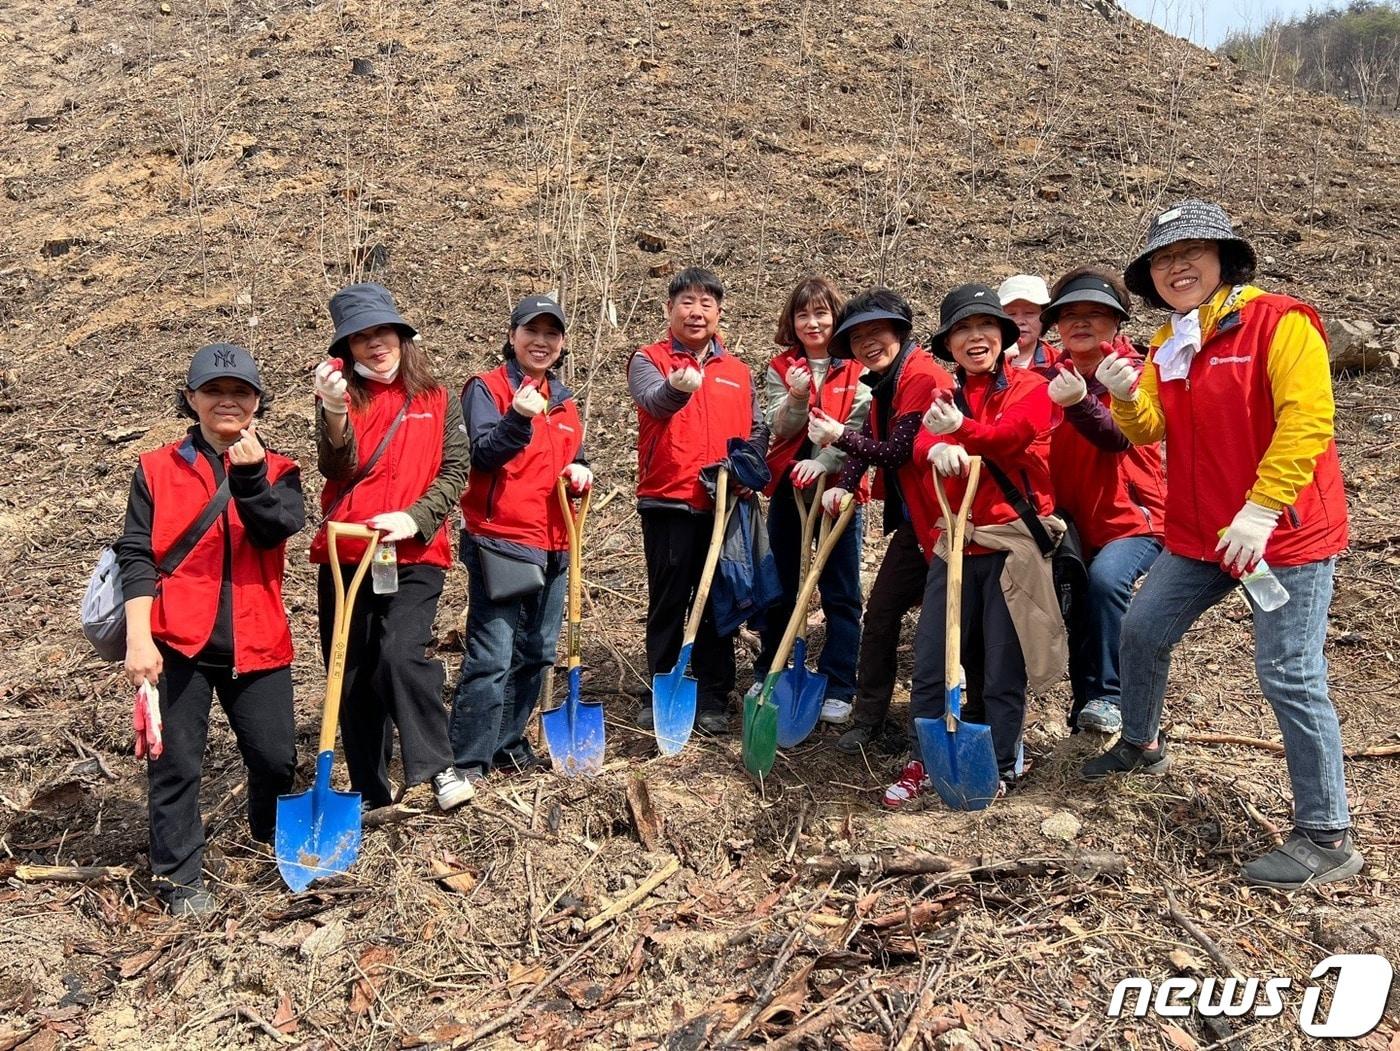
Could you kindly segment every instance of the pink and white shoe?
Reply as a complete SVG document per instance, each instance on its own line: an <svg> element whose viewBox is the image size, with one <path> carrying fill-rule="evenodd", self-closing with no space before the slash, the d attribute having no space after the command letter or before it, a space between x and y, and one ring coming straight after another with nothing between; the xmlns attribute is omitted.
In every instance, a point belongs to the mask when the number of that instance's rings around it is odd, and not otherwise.
<svg viewBox="0 0 1400 1051"><path fill-rule="evenodd" d="M899 808L932 788L932 781L927 777L922 761L912 760L905 765L899 779L885 790L882 801L887 808L895 809Z"/></svg>

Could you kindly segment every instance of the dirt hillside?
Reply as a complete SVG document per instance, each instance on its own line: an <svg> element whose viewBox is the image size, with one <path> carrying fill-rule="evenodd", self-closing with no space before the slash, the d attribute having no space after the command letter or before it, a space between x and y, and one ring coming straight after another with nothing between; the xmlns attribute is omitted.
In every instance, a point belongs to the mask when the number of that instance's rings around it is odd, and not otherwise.
<svg viewBox="0 0 1400 1051"><path fill-rule="evenodd" d="M955 282L1127 260L1153 210L1188 193L1222 200L1260 250L1261 283L1312 300L1328 318L1400 325L1400 126L1236 72L1230 63L1130 19L1106 0L917 0L911 3L326 0L9 0L0 11L0 217L0 742L0 1049L71 1047L694 1047L770 1043L789 1048L1305 1047L1297 1012L1310 970L1331 952L1378 952L1400 962L1395 759L1358 756L1347 769L1366 875L1341 887L1291 897L1243 890L1234 873L1290 823L1282 757L1258 745L1201 741L1202 733L1274 741L1278 732L1253 680L1246 606L1233 599L1202 621L1181 650L1168 704L1180 746L1175 773L1154 783L1084 788L1071 774L1096 741L1066 733L1066 689L1036 703L1027 743L1039 763L1024 791L976 816L929 805L891 817L877 803L898 759L841 760L823 733L781 759L761 793L737 763L738 740L700 741L665 761L633 730L645 592L631 493L634 422L623 384L626 354L658 333L667 275L697 261L727 279L725 331L752 367L762 367L785 289L807 269L828 272L850 291L880 280L908 293L924 326ZM252 347L276 400L263 433L302 462L315 495L309 374L327 343L329 293L364 276L389 284L452 389L494 361L510 305L525 292L557 289L571 312L572 381L586 405L602 504L588 537L587 690L609 705L609 767L591 784L545 775L492 782L471 809L451 819L412 813L367 833L361 861L348 879L293 899L241 821L241 766L218 716L203 785L211 877L228 908L206 929L173 922L153 907L146 873L143 771L131 755L130 692L76 631L75 608L98 548L117 533L135 457L182 432L169 403L195 347L219 339ZM1340 438L1353 516L1353 548L1341 561L1327 655L1348 750L1396 745L1399 383L1384 372L1338 381ZM1275 1020L1106 1018L1111 990L1124 976L1227 975L1295 980L1284 1014ZM322 681L314 645L314 595L305 534L290 545L288 600L296 639L301 780L308 782ZM454 569L439 614L439 652L456 680L465 577ZM54 883L34 866L111 866L108 879ZM1393 1048L1394 1014L1365 1046ZM925 872L899 873L916 851Z"/></svg>

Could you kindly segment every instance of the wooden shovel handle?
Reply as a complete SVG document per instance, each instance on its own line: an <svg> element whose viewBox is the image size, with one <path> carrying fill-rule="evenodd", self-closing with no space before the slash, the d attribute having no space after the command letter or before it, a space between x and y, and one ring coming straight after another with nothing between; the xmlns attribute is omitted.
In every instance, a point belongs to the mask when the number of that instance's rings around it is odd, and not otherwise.
<svg viewBox="0 0 1400 1051"><path fill-rule="evenodd" d="M354 601L362 581L372 564L380 534L366 526L332 521L327 526L329 563L335 590L335 606L326 689L318 748L318 752L330 751L334 747L343 682L351 617ZM363 540L367 545L347 591L343 579L336 542L343 539Z"/></svg>
<svg viewBox="0 0 1400 1051"><path fill-rule="evenodd" d="M964 494L956 518L952 513L941 477L934 471L934 484L939 505L943 515L945 542L948 548L947 579L945 594L945 685L951 689L959 684L961 629L961 598L963 571L963 559L967 521L979 482L982 464L981 458L973 455L970 459L969 474ZM950 712L947 717L951 720L955 716Z"/></svg>
<svg viewBox="0 0 1400 1051"><path fill-rule="evenodd" d="M770 667L780 672L785 666L790 656L801 625L805 624L807 607L826 562L840 537L855 512L856 502L854 495L848 495L843 502L840 514L834 525L830 527L809 568L798 594L794 610Z"/></svg>
<svg viewBox="0 0 1400 1051"><path fill-rule="evenodd" d="M728 468L720 466L717 478L713 528L709 548L687 622L682 646L692 645L696 639L721 552L728 519Z"/></svg>
<svg viewBox="0 0 1400 1051"><path fill-rule="evenodd" d="M591 488L583 492L578 512L574 512L566 481L560 477L556 487L558 498L563 512L569 539L568 609L567 616L568 623L566 644L569 669L581 664L581 597L582 580L581 563L582 533L591 502Z"/></svg>
<svg viewBox="0 0 1400 1051"><path fill-rule="evenodd" d="M801 531L801 551L798 581L805 580L810 563L813 538L818 517L822 518L821 536L824 541L832 518L822 513L821 504L826 485L826 475L824 474L817 479L810 504L805 501L801 490L795 485L791 486L797 507ZM800 636L805 638L806 632L804 619Z"/></svg>

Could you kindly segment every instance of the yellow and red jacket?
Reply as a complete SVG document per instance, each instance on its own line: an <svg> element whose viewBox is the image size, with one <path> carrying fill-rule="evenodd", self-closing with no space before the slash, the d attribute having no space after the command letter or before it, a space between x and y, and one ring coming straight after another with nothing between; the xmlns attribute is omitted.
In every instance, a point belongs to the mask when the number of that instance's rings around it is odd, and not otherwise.
<svg viewBox="0 0 1400 1051"><path fill-rule="evenodd" d="M700 512L713 509L714 504L700 480L700 469L726 458L729 438L749 439L752 435L754 405L751 374L745 363L726 351L709 357L703 364L668 335L634 352L646 358L663 377L677 368L688 367L702 371L702 386L691 394L685 406L665 419L656 418L638 405L638 498L679 501Z"/></svg>
<svg viewBox="0 0 1400 1051"><path fill-rule="evenodd" d="M1154 359L1156 350L1172 332L1169 324L1157 332L1133 402L1112 401L1113 417L1134 444L1166 439L1169 479L1165 545L1173 554L1204 561L1217 562L1218 537L1247 500L1283 512L1263 556L1271 566L1293 566L1331 558L1348 544L1347 508L1334 435L1334 407L1325 333L1316 311L1295 299L1245 286L1236 293L1224 288L1199 309L1202 339L1184 379L1160 381Z"/></svg>
<svg viewBox="0 0 1400 1051"><path fill-rule="evenodd" d="M368 475L353 486L341 501L349 480L327 480L320 497L322 515L333 508L336 521L365 524L378 514L408 508L432 486L441 468L448 391L442 387L415 394L404 419L387 448ZM362 408L350 403L350 421L356 437L357 474L369 460L404 404L407 393L401 377L389 384L367 383L368 403ZM441 525L427 543L415 536L397 542L397 561L402 565L420 564L448 568L452 562L449 532ZM338 543L338 556L344 565L358 562L366 546L360 541L349 540ZM313 540L309 561L324 565L329 559L324 523Z"/></svg>
<svg viewBox="0 0 1400 1051"><path fill-rule="evenodd" d="M496 471L472 470L460 504L470 534L509 541L548 551L563 551L569 548L568 532L556 492L556 483L566 465L574 461L582 445L583 428L573 396L557 382L551 385L548 410L532 418L530 442ZM486 388L501 416L509 410L517 390L506 363L491 371L474 377L467 383L479 382Z"/></svg>
<svg viewBox="0 0 1400 1051"><path fill-rule="evenodd" d="M151 636L193 660L207 645L216 621L223 577L226 532L231 561L234 667L240 674L290 666L294 654L282 593L286 543L268 548L257 548L247 536L234 499L225 509L171 575L160 580L151 611ZM157 565L204 510L217 488L212 467L204 456L182 454L187 438L141 455L140 462L152 502L151 551ZM268 484L297 468L293 461L270 450L266 454Z"/></svg>

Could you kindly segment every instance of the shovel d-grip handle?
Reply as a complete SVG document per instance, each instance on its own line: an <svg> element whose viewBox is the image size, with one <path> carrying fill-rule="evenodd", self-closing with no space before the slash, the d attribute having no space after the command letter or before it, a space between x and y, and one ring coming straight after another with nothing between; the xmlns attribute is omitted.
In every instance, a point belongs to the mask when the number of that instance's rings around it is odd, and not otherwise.
<svg viewBox="0 0 1400 1051"><path fill-rule="evenodd" d="M373 561L379 540L379 532L363 525L331 521L327 526L329 565L335 590L335 604L330 657L318 750L322 754L334 748L343 683L351 615L356 594ZM367 544L347 590L344 583L337 545L339 540L361 540Z"/></svg>
<svg viewBox="0 0 1400 1051"><path fill-rule="evenodd" d="M944 524L944 536L947 549L947 571L945 595L945 683L947 699L945 723L949 732L955 732L961 711L960 675L961 619L961 602L964 551L968 519L980 478L982 463L981 457L972 455L969 459L969 473L962 501L956 516L952 513L941 476L933 470L934 485Z"/></svg>

